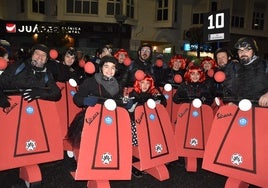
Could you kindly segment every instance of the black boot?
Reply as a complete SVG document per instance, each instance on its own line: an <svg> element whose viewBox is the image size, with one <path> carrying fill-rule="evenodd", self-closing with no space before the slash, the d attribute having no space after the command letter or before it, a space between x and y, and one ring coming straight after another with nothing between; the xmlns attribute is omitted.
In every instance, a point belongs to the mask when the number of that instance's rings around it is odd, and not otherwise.
<svg viewBox="0 0 268 188"><path fill-rule="evenodd" d="M142 171L140 171L137 169L133 167L132 168L132 175L137 178L141 178L143 175Z"/></svg>

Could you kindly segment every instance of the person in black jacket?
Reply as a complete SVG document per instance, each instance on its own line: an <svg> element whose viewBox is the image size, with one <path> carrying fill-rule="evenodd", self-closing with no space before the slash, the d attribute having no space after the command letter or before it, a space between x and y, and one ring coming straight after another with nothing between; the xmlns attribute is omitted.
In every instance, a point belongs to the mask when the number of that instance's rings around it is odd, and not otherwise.
<svg viewBox="0 0 268 188"><path fill-rule="evenodd" d="M117 60L112 56L107 55L107 56L102 57L100 63L100 72L95 73L93 77L90 77L84 80L82 84L80 85L78 90L76 94L74 95L73 100L75 104L79 107L82 107L93 106L98 102L102 102L101 98L110 99L108 98L116 99L120 99L122 92L119 87L118 81L116 80L114 76L116 71L116 68Z"/></svg>
<svg viewBox="0 0 268 188"><path fill-rule="evenodd" d="M40 44L35 44L32 49L32 54L31 58L30 58L25 61L20 61L9 65L7 69L1 74L0 79L0 106L4 108L10 106L10 102L9 102L7 97L8 93L4 94L6 90L13 90L21 93L25 100L29 102L35 99L40 99L54 101L58 101L61 97L61 92L56 83L51 73L47 69L45 65L47 63L48 55L48 49L46 45Z"/></svg>
<svg viewBox="0 0 268 188"><path fill-rule="evenodd" d="M99 65L100 71L94 74L94 76L86 78L83 82L79 87L77 92L73 98L74 103L79 107L85 107L85 108L89 106L93 107L98 103L103 104L106 99L115 99L117 106L121 106L127 108L132 106L131 100L124 100L123 96L118 83L114 76L116 71L116 67L117 61L113 56L107 55L102 57ZM72 122L68 130L67 137L71 142L74 147L80 147L81 134L83 126L83 121L85 114L85 110L78 113Z"/></svg>
<svg viewBox="0 0 268 188"><path fill-rule="evenodd" d="M128 73L129 75L128 69L128 65L125 64L126 59L129 58L128 53L125 49L120 49L115 52L114 56L117 60L118 62L116 66L116 70L115 77L117 80L121 89L125 88L127 85Z"/></svg>
<svg viewBox="0 0 268 188"><path fill-rule="evenodd" d="M128 86L132 87L135 81L135 74L137 70L141 70L146 74L150 75L155 79L153 71L153 66L151 61L152 55L152 47L150 44L146 43L140 46L137 52L137 56L138 56L132 63L129 67Z"/></svg>
<svg viewBox="0 0 268 188"><path fill-rule="evenodd" d="M165 106L166 106L166 99L164 95L155 87L155 83L153 79L150 75L147 74L142 80L135 80L133 87L133 89L129 94L129 98L134 98L132 107L128 109L130 116L131 120L132 136L132 144L133 146L137 146L138 144L136 126L135 117L134 113L136 106L141 105L143 105L149 99L153 99L157 103L159 103ZM132 174L136 177L142 177L142 172L137 169L133 167L132 170ZM137 160L136 158L133 158L133 162Z"/></svg>
<svg viewBox="0 0 268 188"><path fill-rule="evenodd" d="M245 98L254 101L256 101L258 105L264 107L268 107L268 72L267 61L261 58L257 55L258 47L256 41L252 38L246 37L242 37L235 43L235 47L237 50L240 65L240 69L238 71L238 75L236 79L237 81L237 86L235 92L231 95L226 97L231 97L235 99L240 100Z"/></svg>
<svg viewBox="0 0 268 188"><path fill-rule="evenodd" d="M163 86L165 83L169 83L172 84L174 87L176 84L174 78L176 75L180 75L183 79L183 77L186 71L187 61L188 60L181 55L177 54L173 56L172 56L169 62L169 68L167 68L165 72L164 81Z"/></svg>
<svg viewBox="0 0 268 188"><path fill-rule="evenodd" d="M184 76L184 82L179 85L176 92L173 97L173 101L177 104L185 102L187 103L192 101L193 99L198 98L204 103L210 105L211 105L213 99L211 93L209 85L205 82L206 78L204 71L201 66L192 65L186 72Z"/></svg>
<svg viewBox="0 0 268 188"><path fill-rule="evenodd" d="M156 103L159 103L165 106L166 106L166 99L164 95L155 87L155 83L153 79L150 75L145 75L145 77L141 80L135 80L133 87L133 90L129 93L129 97L131 98L135 98L133 100L133 105L129 110L132 123L133 143L133 145L137 145L138 144L136 138L136 129L134 113L136 106L142 105L147 102L148 99L152 99L155 100Z"/></svg>
<svg viewBox="0 0 268 188"><path fill-rule="evenodd" d="M71 78L75 79L78 84L80 84L84 78L85 76L84 70L80 67L78 65L76 48L70 47L63 53L63 56L62 61L58 61L50 59L46 65L50 72L51 71L56 82L65 82L69 80Z"/></svg>
<svg viewBox="0 0 268 188"><path fill-rule="evenodd" d="M215 70L215 72L219 71L223 71L225 74L225 80L221 83L214 82L214 86L213 91L215 97L221 97L224 95L233 93L237 87L236 79L238 75L238 71L240 66L240 63L238 63L238 60L234 59L229 49L225 47L221 47L223 48L218 48L215 52L215 58L218 66L217 67Z"/></svg>

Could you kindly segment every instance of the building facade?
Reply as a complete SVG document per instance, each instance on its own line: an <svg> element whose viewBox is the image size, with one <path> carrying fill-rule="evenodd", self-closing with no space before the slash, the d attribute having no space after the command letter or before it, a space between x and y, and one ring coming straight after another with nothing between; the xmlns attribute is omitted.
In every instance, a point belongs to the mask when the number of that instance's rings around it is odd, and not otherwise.
<svg viewBox="0 0 268 188"><path fill-rule="evenodd" d="M138 49L139 45L146 42L152 44L154 51L158 52L177 53L184 53L183 48L184 44L192 40L193 33L189 34L192 28L198 28L202 30L204 19L203 15L209 12L225 9L230 10L230 41L207 44L213 48L225 45L232 47L234 42L240 37L245 36L251 36L255 38L260 48L260 54L264 56L268 56L268 50L265 48L268 44L268 16L266 12L268 6L268 2L264 0L2 0L0 3L0 39L6 39L13 45L17 47L28 46L38 40L46 43L50 46L70 45L82 49L95 49L104 44L110 43L117 48L124 48L130 51L134 51ZM210 48L202 50L210 52Z"/></svg>

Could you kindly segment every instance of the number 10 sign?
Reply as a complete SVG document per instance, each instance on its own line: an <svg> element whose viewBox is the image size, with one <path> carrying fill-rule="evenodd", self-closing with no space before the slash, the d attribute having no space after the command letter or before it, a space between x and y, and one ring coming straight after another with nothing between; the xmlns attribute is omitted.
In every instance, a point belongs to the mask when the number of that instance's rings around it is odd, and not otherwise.
<svg viewBox="0 0 268 188"><path fill-rule="evenodd" d="M203 28L204 38L204 42L211 42L226 41L230 40L230 33L229 29L230 19L230 13L229 9L224 9L226 10L221 10L208 13L204 14L204 23Z"/></svg>

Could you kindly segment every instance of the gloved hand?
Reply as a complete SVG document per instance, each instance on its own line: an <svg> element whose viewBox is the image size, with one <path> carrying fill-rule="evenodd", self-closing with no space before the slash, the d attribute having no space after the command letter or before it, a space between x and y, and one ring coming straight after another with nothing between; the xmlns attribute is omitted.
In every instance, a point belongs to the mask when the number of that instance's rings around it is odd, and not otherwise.
<svg viewBox="0 0 268 188"><path fill-rule="evenodd" d="M25 100L29 102L33 101L35 99L41 98L40 97L42 94L39 89L35 88L31 89L28 89L24 90L24 91L22 95L24 99Z"/></svg>
<svg viewBox="0 0 268 188"><path fill-rule="evenodd" d="M140 93L139 95L135 96L135 100L140 104L144 104L150 97L151 99L151 94L147 93Z"/></svg>
<svg viewBox="0 0 268 188"><path fill-rule="evenodd" d="M162 96L160 95L162 94L156 94L152 96L153 100L157 101L161 101Z"/></svg>
<svg viewBox="0 0 268 188"><path fill-rule="evenodd" d="M127 104L129 101L133 99L134 98L125 97L120 98L122 99L123 104Z"/></svg>
<svg viewBox="0 0 268 188"><path fill-rule="evenodd" d="M139 102L134 102L136 103L132 104L132 106L126 109L128 110L128 111L132 113L132 111L133 113L135 109L138 103Z"/></svg>
<svg viewBox="0 0 268 188"><path fill-rule="evenodd" d="M95 105L98 101L98 97L92 96L87 96L89 97L85 97L83 101L83 104L86 106L95 106Z"/></svg>
<svg viewBox="0 0 268 188"><path fill-rule="evenodd" d="M125 108L128 109L130 109L133 105L133 100L128 98L125 104Z"/></svg>
<svg viewBox="0 0 268 188"><path fill-rule="evenodd" d="M10 103L8 99L8 97L3 94L0 94L0 107L4 108L9 107L10 107Z"/></svg>

